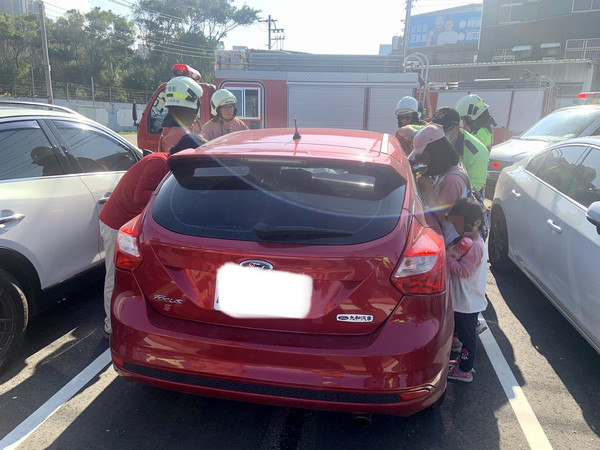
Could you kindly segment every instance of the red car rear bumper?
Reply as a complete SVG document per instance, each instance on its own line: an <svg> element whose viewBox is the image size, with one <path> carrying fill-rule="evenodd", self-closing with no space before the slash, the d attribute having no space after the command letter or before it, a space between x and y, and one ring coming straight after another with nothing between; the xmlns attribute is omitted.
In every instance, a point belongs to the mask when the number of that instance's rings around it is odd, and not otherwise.
<svg viewBox="0 0 600 450"><path fill-rule="evenodd" d="M401 303L401 312L396 312L376 331L367 335L307 335L234 328L170 318L159 313L143 297L131 274L119 273L120 289L113 299L111 347L114 366L120 375L136 381L171 390L222 398L292 407L341 411L353 413L382 413L409 416L433 404L445 392L453 323L452 311L445 294L419 298L406 296Z"/></svg>

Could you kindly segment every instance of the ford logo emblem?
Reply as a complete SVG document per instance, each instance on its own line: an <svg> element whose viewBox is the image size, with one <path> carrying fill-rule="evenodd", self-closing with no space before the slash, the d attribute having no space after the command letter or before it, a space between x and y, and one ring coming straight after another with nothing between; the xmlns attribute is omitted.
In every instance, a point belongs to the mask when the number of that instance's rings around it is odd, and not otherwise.
<svg viewBox="0 0 600 450"><path fill-rule="evenodd" d="M273 269L273 265L265 261L257 260L247 260L240 263L240 266L247 267L255 268L263 270L271 270Z"/></svg>

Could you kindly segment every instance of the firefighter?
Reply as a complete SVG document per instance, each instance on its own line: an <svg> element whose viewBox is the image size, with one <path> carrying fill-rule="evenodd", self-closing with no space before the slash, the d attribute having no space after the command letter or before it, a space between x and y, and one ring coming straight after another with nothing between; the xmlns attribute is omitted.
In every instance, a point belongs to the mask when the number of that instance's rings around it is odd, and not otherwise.
<svg viewBox="0 0 600 450"><path fill-rule="evenodd" d="M412 139L415 133L426 126L425 122L421 120L421 114L419 110L420 104L414 97L406 96L398 101L395 111L395 114L397 118L398 126L395 136L400 142L406 154L409 155L412 150Z"/></svg>
<svg viewBox="0 0 600 450"><path fill-rule="evenodd" d="M489 112L489 105L484 102L477 94L471 94L463 97L456 103L455 108L459 114L463 121L464 128L478 139L490 150L493 144L493 127L497 126L496 122Z"/></svg>
<svg viewBox="0 0 600 450"><path fill-rule="evenodd" d="M219 89L211 96L211 112L215 117L203 125L202 134L207 141L212 140L229 133L237 131L247 130L248 126L242 121L236 118L237 110L236 106L237 102L237 98L229 91L225 89Z"/></svg>
<svg viewBox="0 0 600 450"><path fill-rule="evenodd" d="M163 122L163 129L160 136L158 146L158 152L167 153L182 137L190 132L199 110L203 89L197 82L190 77L186 76L179 76L171 79L167 84L166 91L165 104L168 109L168 113Z"/></svg>

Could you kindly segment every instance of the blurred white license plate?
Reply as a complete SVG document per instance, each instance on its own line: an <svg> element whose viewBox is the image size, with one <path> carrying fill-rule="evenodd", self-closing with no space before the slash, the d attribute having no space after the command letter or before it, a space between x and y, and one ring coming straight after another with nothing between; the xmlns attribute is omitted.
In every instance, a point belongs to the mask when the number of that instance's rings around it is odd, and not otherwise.
<svg viewBox="0 0 600 450"><path fill-rule="evenodd" d="M312 278L307 275L273 270L266 270L253 267L245 267L232 263L226 263L217 272L217 278L214 308L234 317L239 318L305 318L309 312L312 295Z"/></svg>

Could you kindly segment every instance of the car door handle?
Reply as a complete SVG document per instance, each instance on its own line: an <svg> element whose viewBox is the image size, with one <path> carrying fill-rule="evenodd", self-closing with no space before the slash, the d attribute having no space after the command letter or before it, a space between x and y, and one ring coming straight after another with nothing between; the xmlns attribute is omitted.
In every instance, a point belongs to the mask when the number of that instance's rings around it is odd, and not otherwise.
<svg viewBox="0 0 600 450"><path fill-rule="evenodd" d="M511 193L514 197L519 198L521 197L521 194L514 189L510 191L512 192Z"/></svg>
<svg viewBox="0 0 600 450"><path fill-rule="evenodd" d="M560 234L562 231L562 230L559 224L558 224L551 219L548 219L547 221L547 225L555 232Z"/></svg>
<svg viewBox="0 0 600 450"><path fill-rule="evenodd" d="M16 213L11 215L10 216L0 217L0 225L4 225L22 220L25 216L24 214L20 214Z"/></svg>
<svg viewBox="0 0 600 450"><path fill-rule="evenodd" d="M105 204L108 200L110 196L111 192L107 192L103 197L98 200L98 204L101 205Z"/></svg>

